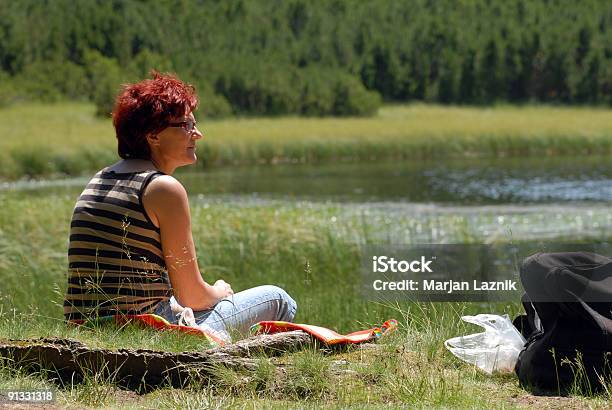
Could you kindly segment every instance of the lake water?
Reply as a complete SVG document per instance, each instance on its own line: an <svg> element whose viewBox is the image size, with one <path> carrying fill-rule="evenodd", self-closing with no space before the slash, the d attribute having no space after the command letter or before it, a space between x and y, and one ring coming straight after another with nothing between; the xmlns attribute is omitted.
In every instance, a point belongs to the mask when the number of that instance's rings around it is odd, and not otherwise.
<svg viewBox="0 0 612 410"><path fill-rule="evenodd" d="M501 204L589 202L612 201L612 161L608 158L557 158L442 160L426 162L412 162L316 165L290 165L266 167L231 168L204 172L185 172L178 175L191 193L216 194L255 194L266 197L361 202L398 201L404 202L468 204Z"/></svg>
<svg viewBox="0 0 612 410"><path fill-rule="evenodd" d="M557 204L605 202L612 201L612 162L609 157L589 157L585 158L529 158L471 159L353 164L349 163L310 165L288 165L245 167L232 167L202 171L192 167L179 171L176 176L183 182L190 194L246 196L271 199L348 202L356 203L388 202L432 203L452 205L533 204L553 203ZM89 178L83 178L43 181L22 181L11 183L0 183L0 191L18 191L35 193L66 192L79 191Z"/></svg>

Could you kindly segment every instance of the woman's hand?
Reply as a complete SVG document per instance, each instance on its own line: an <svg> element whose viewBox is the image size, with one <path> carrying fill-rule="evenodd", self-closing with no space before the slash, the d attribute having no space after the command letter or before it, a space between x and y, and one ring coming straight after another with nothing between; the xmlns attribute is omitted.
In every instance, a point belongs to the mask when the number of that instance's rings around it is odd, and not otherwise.
<svg viewBox="0 0 612 410"><path fill-rule="evenodd" d="M217 280L214 284L213 286L219 296L219 299L222 299L233 294L234 293L232 289L230 284L229 284L223 280Z"/></svg>

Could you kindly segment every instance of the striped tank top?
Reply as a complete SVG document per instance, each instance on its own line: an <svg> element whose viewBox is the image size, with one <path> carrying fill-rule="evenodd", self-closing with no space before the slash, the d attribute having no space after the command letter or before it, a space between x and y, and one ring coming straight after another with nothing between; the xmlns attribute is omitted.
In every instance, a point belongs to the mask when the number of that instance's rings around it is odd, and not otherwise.
<svg viewBox="0 0 612 410"><path fill-rule="evenodd" d="M160 302L169 299L172 294L162 251L159 228L155 227L146 213L142 203L142 193L149 182L163 173L156 171L148 171L132 173L115 173L102 170L93 177L80 196L74 209L71 224L69 250L68 286L64 302L64 315L67 320L79 322L119 314L140 314L153 312Z"/></svg>

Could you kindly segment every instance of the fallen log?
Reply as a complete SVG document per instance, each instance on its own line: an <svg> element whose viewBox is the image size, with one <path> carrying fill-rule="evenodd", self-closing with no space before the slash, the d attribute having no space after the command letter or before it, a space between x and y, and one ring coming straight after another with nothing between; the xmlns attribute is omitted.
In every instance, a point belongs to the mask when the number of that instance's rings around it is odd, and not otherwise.
<svg viewBox="0 0 612 410"><path fill-rule="evenodd" d="M255 369L258 361L252 357L256 354L271 356L299 349L312 344L314 340L307 334L300 331L291 332L254 336L227 346L215 348L200 352L185 352L177 353L140 349L120 349L114 350L89 347L78 341L71 339L47 338L19 340L0 340L0 360L12 367L18 367L30 373L45 372L49 378L61 384L68 384L85 380L89 376L98 375L98 378L111 381L121 387L139 391L146 391L161 385L170 385L174 387L183 387L196 378L204 380L214 378L217 366L224 366L236 369Z"/></svg>

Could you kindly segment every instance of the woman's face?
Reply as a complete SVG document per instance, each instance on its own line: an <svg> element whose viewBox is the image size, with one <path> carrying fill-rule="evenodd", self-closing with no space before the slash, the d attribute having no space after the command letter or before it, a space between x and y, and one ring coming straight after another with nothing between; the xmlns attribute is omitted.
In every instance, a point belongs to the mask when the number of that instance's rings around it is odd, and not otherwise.
<svg viewBox="0 0 612 410"><path fill-rule="evenodd" d="M156 158L157 161L174 168L195 163L197 159L196 154L196 141L203 137L195 125L195 119L192 113L188 112L184 116L170 119L170 125L158 134L156 144L151 147L152 153Z"/></svg>

